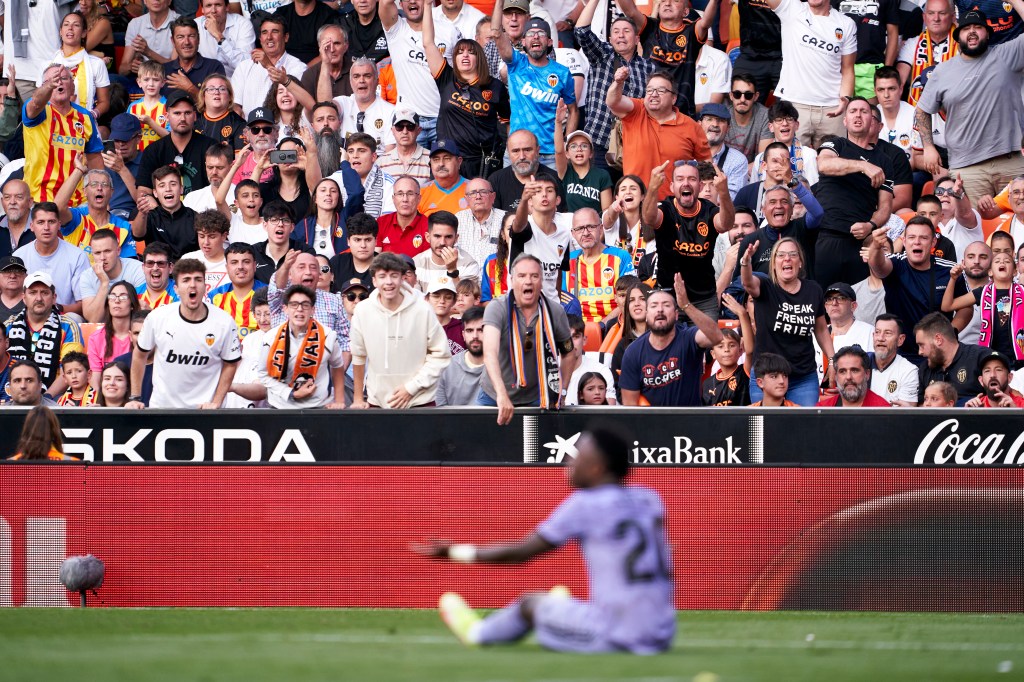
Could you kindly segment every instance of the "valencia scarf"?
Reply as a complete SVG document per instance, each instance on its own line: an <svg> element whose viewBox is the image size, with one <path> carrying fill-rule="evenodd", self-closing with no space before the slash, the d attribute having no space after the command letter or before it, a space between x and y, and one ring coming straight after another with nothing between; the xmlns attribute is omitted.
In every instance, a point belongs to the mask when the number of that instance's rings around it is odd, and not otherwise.
<svg viewBox="0 0 1024 682"><path fill-rule="evenodd" d="M54 308L38 333L30 329L27 318L27 310L23 310L14 318L8 330L9 346L8 351L10 355L19 359L30 360L40 368L44 386L49 386L56 379L60 364L63 341L63 333L60 316Z"/></svg>
<svg viewBox="0 0 1024 682"><path fill-rule="evenodd" d="M538 317L532 328L524 322L525 332L520 332L520 322L521 314L515 304L514 295L510 293L507 298L509 323L510 351L516 387L522 388L527 386L526 355L535 349L536 373L538 379L540 407L549 408L557 405L560 391L559 364L558 354L550 313L546 299L541 295L538 302Z"/></svg>
<svg viewBox="0 0 1024 682"><path fill-rule="evenodd" d="M1017 283L1012 283L1010 290L1010 330L1015 359L1019 361L1024 359L1024 285ZM997 305L995 284L991 281L983 288L980 305L981 311L981 322L979 340L979 345L983 347L992 347L995 327L995 318Z"/></svg>
<svg viewBox="0 0 1024 682"><path fill-rule="evenodd" d="M930 71L934 68L933 57L934 45L931 40L929 32L925 30L917 39L916 47L914 51L914 62L912 66L911 78L908 97L907 101L912 105L916 106L927 81ZM940 61L945 62L960 52L958 44L953 38L953 28L951 28L944 45Z"/></svg>
<svg viewBox="0 0 1024 682"><path fill-rule="evenodd" d="M290 352L289 346L291 336L288 323L283 323L277 330L271 345L267 361L267 372L270 377L293 386L298 376L305 375L315 378L325 357L327 331L318 321L311 319L309 328L301 344L290 381L285 379Z"/></svg>
<svg viewBox="0 0 1024 682"><path fill-rule="evenodd" d="M98 399L98 392L91 386L87 386L84 394L81 400L74 399L72 393L72 389L68 388L56 401L58 406L77 406L84 407L97 405Z"/></svg>

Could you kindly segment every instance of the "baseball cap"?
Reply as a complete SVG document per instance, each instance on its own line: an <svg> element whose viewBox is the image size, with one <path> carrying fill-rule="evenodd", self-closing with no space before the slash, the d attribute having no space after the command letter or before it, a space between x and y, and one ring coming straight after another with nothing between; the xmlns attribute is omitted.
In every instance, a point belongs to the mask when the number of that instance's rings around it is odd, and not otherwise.
<svg viewBox="0 0 1024 682"><path fill-rule="evenodd" d="M980 375L983 369L990 361L995 360L1001 362L1007 370L1012 370L1013 366L1008 357L999 351L995 350L991 350L983 355L979 360L977 370Z"/></svg>
<svg viewBox="0 0 1024 682"><path fill-rule="evenodd" d="M352 278L345 283L340 292L342 295L353 289L358 288L368 291L368 287L363 283L361 279L357 278Z"/></svg>
<svg viewBox="0 0 1024 682"><path fill-rule="evenodd" d="M411 256L404 254L400 254L400 257L407 266L407 272L416 272L416 265L414 260Z"/></svg>
<svg viewBox="0 0 1024 682"><path fill-rule="evenodd" d="M458 157L461 156L457 145L453 139L438 139L432 144L429 155L432 157L435 153L442 152L446 152Z"/></svg>
<svg viewBox="0 0 1024 682"><path fill-rule="evenodd" d="M263 107L257 107L250 112L247 118L247 126L257 122L265 122L274 123L274 116L271 114L270 110Z"/></svg>
<svg viewBox="0 0 1024 682"><path fill-rule="evenodd" d="M530 14L530 0L504 0L503 5L503 12L514 11L519 11L526 14Z"/></svg>
<svg viewBox="0 0 1024 682"><path fill-rule="evenodd" d="M125 142L130 140L136 135L140 134L142 129L140 121L133 115L126 113L122 113L112 118L110 128L109 140Z"/></svg>
<svg viewBox="0 0 1024 682"><path fill-rule="evenodd" d="M731 122L731 112L725 105L720 103L711 102L704 105L700 113L700 118L707 116L713 116Z"/></svg>
<svg viewBox="0 0 1024 682"><path fill-rule="evenodd" d="M27 273L27 269L22 258L11 255L0 259L0 272L19 270Z"/></svg>
<svg viewBox="0 0 1024 682"><path fill-rule="evenodd" d="M993 33L991 28L988 24L987 17L984 12L977 9L973 9L960 17L958 24L953 33L953 40L959 40L959 34L961 29L967 26L976 25L984 26L990 39Z"/></svg>
<svg viewBox="0 0 1024 682"><path fill-rule="evenodd" d="M396 125L401 122L408 122L418 126L420 123L420 119L418 114L410 108L406 107L400 107L395 110L393 115L392 126Z"/></svg>
<svg viewBox="0 0 1024 682"><path fill-rule="evenodd" d="M577 129L569 134L565 141L567 145L573 138L578 137L583 137L593 146L594 144L593 139L590 134L581 129Z"/></svg>
<svg viewBox="0 0 1024 682"><path fill-rule="evenodd" d="M182 101L186 101L194 107L195 107L195 102L191 95L183 90L177 89L171 91L166 98L165 108L170 109L176 104Z"/></svg>
<svg viewBox="0 0 1024 682"><path fill-rule="evenodd" d="M38 283L42 283L51 288L55 286L52 278L48 272L38 271L29 275L24 282L24 288L27 289L34 284Z"/></svg>
<svg viewBox="0 0 1024 682"><path fill-rule="evenodd" d="M456 293L456 288L452 281L452 279L446 276L441 276L431 281L428 286L427 291L427 295L441 291L451 291L452 293Z"/></svg>
<svg viewBox="0 0 1024 682"><path fill-rule="evenodd" d="M532 17L527 23L525 27L524 34L529 32L530 30L541 29L551 38L551 29L549 24L545 20L538 17Z"/></svg>
<svg viewBox="0 0 1024 682"><path fill-rule="evenodd" d="M830 294L835 293L847 298L852 301L856 301L856 294L852 287L848 284L840 282L841 283L834 283L827 288L825 292L825 297L828 297Z"/></svg>

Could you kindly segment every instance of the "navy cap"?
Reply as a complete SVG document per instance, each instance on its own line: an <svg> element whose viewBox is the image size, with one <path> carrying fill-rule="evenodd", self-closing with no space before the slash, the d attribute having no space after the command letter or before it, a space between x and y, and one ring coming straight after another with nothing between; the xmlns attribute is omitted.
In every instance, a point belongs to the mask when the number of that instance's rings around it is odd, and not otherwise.
<svg viewBox="0 0 1024 682"><path fill-rule="evenodd" d="M549 24L544 19L537 17L532 17L527 23L524 30L524 35L531 30L537 29L541 29L547 34L550 39L551 35L551 29Z"/></svg>
<svg viewBox="0 0 1024 682"><path fill-rule="evenodd" d="M831 285L827 288L824 294L827 298L830 294L835 293L847 298L852 301L856 301L856 294L851 285L840 282Z"/></svg>
<svg viewBox="0 0 1024 682"><path fill-rule="evenodd" d="M263 122L274 123L274 117L268 108L261 107L257 107L250 112L247 118L247 126L257 122Z"/></svg>
<svg viewBox="0 0 1024 682"><path fill-rule="evenodd" d="M731 123L731 112L724 104L711 102L703 105L702 109L700 113L700 118L707 116L713 116Z"/></svg>
<svg viewBox="0 0 1024 682"><path fill-rule="evenodd" d="M195 102L191 95L183 90L177 89L171 91L166 98L166 103L165 105L166 109L170 109L179 102L186 101L195 109Z"/></svg>
<svg viewBox="0 0 1024 682"><path fill-rule="evenodd" d="M116 141L127 142L137 135L141 133L142 129L140 121L134 115L126 113L116 115L112 118L110 126L110 133L107 139Z"/></svg>
<svg viewBox="0 0 1024 682"><path fill-rule="evenodd" d="M432 144L429 155L432 157L435 153L442 152L446 152L458 157L461 155L455 141L451 139L438 139Z"/></svg>

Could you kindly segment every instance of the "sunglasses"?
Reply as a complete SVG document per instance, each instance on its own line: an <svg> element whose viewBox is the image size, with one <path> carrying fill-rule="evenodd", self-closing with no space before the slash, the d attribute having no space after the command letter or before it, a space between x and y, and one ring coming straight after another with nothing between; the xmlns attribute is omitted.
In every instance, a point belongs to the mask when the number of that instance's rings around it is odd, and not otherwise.
<svg viewBox="0 0 1024 682"><path fill-rule="evenodd" d="M320 268L320 272L321 274L325 274L330 273L331 269L329 265L321 265Z"/></svg>
<svg viewBox="0 0 1024 682"><path fill-rule="evenodd" d="M273 132L275 126L249 126L249 128L253 133L262 134L269 134Z"/></svg>
<svg viewBox="0 0 1024 682"><path fill-rule="evenodd" d="M407 122L400 122L395 124L394 123L394 127L399 130L406 131L412 131L416 128L415 124Z"/></svg>
<svg viewBox="0 0 1024 682"><path fill-rule="evenodd" d="M744 91L734 90L730 93L734 99L741 99L750 100L754 99L756 93L753 91Z"/></svg>
<svg viewBox="0 0 1024 682"><path fill-rule="evenodd" d="M524 338L522 342L522 348L524 352L529 352L533 351L534 347L533 334L533 329L524 331Z"/></svg>
<svg viewBox="0 0 1024 682"><path fill-rule="evenodd" d="M350 302L360 301L367 300L369 296L369 292L354 293L356 292L345 293L345 298Z"/></svg>

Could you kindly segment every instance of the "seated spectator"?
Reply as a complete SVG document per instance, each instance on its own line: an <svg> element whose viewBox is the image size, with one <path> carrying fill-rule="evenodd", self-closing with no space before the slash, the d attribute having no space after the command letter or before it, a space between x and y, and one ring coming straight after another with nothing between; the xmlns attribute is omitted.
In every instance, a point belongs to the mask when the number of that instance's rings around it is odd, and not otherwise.
<svg viewBox="0 0 1024 682"><path fill-rule="evenodd" d="M438 382L436 396L437 407L475 405L479 390L480 380L484 370L483 347L484 323L484 309L478 306L469 308L462 313L462 345L465 350L453 356L452 360L442 373Z"/></svg>
<svg viewBox="0 0 1024 682"><path fill-rule="evenodd" d="M258 366L265 334L272 328L270 311L266 286L254 292L250 302L253 317L258 327L245 333L240 329L244 335L242 339L242 357L231 387L231 391L225 399L224 408L235 408L266 407L267 390L258 380Z"/></svg>
<svg viewBox="0 0 1024 682"><path fill-rule="evenodd" d="M131 316L140 310L140 306L134 285L124 281L117 281L109 287L109 292L105 296L105 305L102 317L102 326L88 337L86 345L88 350L89 368L92 374L91 383L94 388L100 388L101 371L108 363L132 350L132 339L130 331Z"/></svg>
<svg viewBox="0 0 1024 682"><path fill-rule="evenodd" d="M949 408L956 407L958 396L956 389L950 384L946 382L938 381L929 385L924 392L924 402L920 405L923 407L938 407Z"/></svg>
<svg viewBox="0 0 1024 682"><path fill-rule="evenodd" d="M365 213L357 213L350 218L347 225L348 234L347 249L336 254L329 261L336 289L354 279L359 279L368 292L372 287L372 277L370 273L370 266L374 257L378 231L377 221L371 216Z"/></svg>
<svg viewBox="0 0 1024 682"><path fill-rule="evenodd" d="M901 99L902 87L901 78L897 69L891 66L884 66L876 70L873 77L874 82L873 87L881 117L882 127L878 138L898 146L910 160L912 155L914 132L914 107L909 103Z"/></svg>
<svg viewBox="0 0 1024 682"><path fill-rule="evenodd" d="M171 271L174 260L169 246L160 242L155 242L147 245L143 255L143 266L145 277L145 283L136 288L142 310L152 310L166 304L178 301L179 299L173 283L170 279Z"/></svg>
<svg viewBox="0 0 1024 682"><path fill-rule="evenodd" d="M378 95L379 80L376 65L370 60L364 57L352 61L351 72L347 77L351 94L331 97L337 106L341 120L341 130L343 135L355 133L365 133L373 136L381 154L392 150L396 145L392 122L396 109L392 104Z"/></svg>
<svg viewBox="0 0 1024 682"><path fill-rule="evenodd" d="M429 250L416 254L413 259L416 267L420 290L426 291L431 283L444 275L451 281L453 294L455 286L464 279L479 280L480 274L480 266L472 257L461 249L458 243L459 235L458 229L459 223L453 214L447 211L437 211L427 217Z"/></svg>
<svg viewBox="0 0 1024 682"><path fill-rule="evenodd" d="M499 238L501 223L506 212L494 207L495 193L489 181L482 178L473 178L466 185L466 199L469 207L455 213L460 226L460 245L477 263L481 264L496 251Z"/></svg>
<svg viewBox="0 0 1024 682"><path fill-rule="evenodd" d="M726 144L743 152L747 159L752 162L757 154L763 151L774 137L770 127L769 109L762 103L764 99L756 84L756 77L750 73L734 69L731 78L729 97L726 103L732 111L732 121L726 137Z"/></svg>
<svg viewBox="0 0 1024 682"><path fill-rule="evenodd" d="M205 151L217 142L196 131L196 109L192 96L182 90L174 90L166 96L166 114L170 133L149 145L143 153L136 181L138 190L137 205L144 194L155 194L156 170L171 164L176 170L181 180L182 195L209 185L205 170Z"/></svg>
<svg viewBox="0 0 1024 682"><path fill-rule="evenodd" d="M108 112L110 104L110 81L106 65L101 58L92 55L86 49L86 33L87 22L85 17L79 10L73 10L62 17L59 33L60 48L49 63L64 65L76 75L76 103L91 113L97 121ZM41 75L36 86L42 83Z"/></svg>
<svg viewBox="0 0 1024 682"><path fill-rule="evenodd" d="M270 164L270 153L258 157L250 178L255 181L264 176L263 172L268 166L271 170L270 178L260 181L260 194L265 203L277 201L286 202L296 217L308 215L310 204L309 178L318 178L319 172L318 162L314 153L308 153L303 142L297 138L284 138L277 143L277 151L295 152L297 158L296 162L288 162L277 164Z"/></svg>
<svg viewBox="0 0 1024 682"><path fill-rule="evenodd" d="M467 310L472 307L480 306L481 302L481 288L479 282L470 280L461 280L456 287L456 301L453 310L453 314L460 316Z"/></svg>
<svg viewBox="0 0 1024 682"><path fill-rule="evenodd" d="M894 315L884 314L878 316L874 324L873 343L874 349L871 370L871 390L884 398L893 406L915 407L918 403L918 369L914 364L898 354L898 349L903 343L905 334L902 321Z"/></svg>
<svg viewBox="0 0 1024 682"><path fill-rule="evenodd" d="M609 387L606 378L600 372L585 372L580 378L578 384L578 389L575 404L582 406L587 406L610 405L608 394Z"/></svg>
<svg viewBox="0 0 1024 682"><path fill-rule="evenodd" d="M889 402L877 394L870 390L870 373L871 361L867 352L858 346L846 346L837 351L833 359L836 386L838 394L823 398L817 405L821 407L890 407Z"/></svg>
<svg viewBox="0 0 1024 682"><path fill-rule="evenodd" d="M573 131L565 138L561 125L557 125L555 131L555 167L566 190L568 212L574 212L580 208L589 207L600 213L612 204L612 182L607 170L593 166L594 150L593 141L589 134L582 130Z"/></svg>
<svg viewBox="0 0 1024 682"><path fill-rule="evenodd" d="M63 381L60 376L60 362L65 355L74 351L84 352L82 333L78 324L60 312L56 305L56 294L53 279L46 272L34 272L25 279L25 309L8 322L6 327L7 351L13 359L32 360L38 379L47 390L53 389L54 394L64 391Z"/></svg>
<svg viewBox="0 0 1024 682"><path fill-rule="evenodd" d="M39 460L60 461L77 460L77 458L64 454L60 425L55 415L46 405L34 407L26 417L16 448L16 454L9 459L26 461Z"/></svg>
<svg viewBox="0 0 1024 682"><path fill-rule="evenodd" d="M316 103L308 95L294 80L290 80L286 72L279 70L272 70L272 78L285 79L285 83L274 81L261 108L271 113L273 123L278 127L278 134L281 139L288 137L299 137L311 131L311 125L308 117Z"/></svg>
<svg viewBox="0 0 1024 682"><path fill-rule="evenodd" d="M111 119L108 140L113 142L113 151L104 151L101 155L104 167L110 172L113 186L111 197L109 201L109 208L112 213L126 220L133 218L136 211L136 200L137 190L136 179L141 163L140 143L142 139L142 129L138 119L133 115L125 113L116 115Z"/></svg>
<svg viewBox="0 0 1024 682"><path fill-rule="evenodd" d="M139 67L146 59L162 64L168 62L174 53L170 31L170 24L179 16L177 12L169 9L172 0L144 0L147 13L133 19L129 22L125 36L125 49L118 72L123 76L138 72Z"/></svg>
<svg viewBox="0 0 1024 682"><path fill-rule="evenodd" d="M197 109L198 113L197 126L202 134L235 152L240 151L245 145L246 119L242 118L234 109L234 98L233 89L229 78L221 74L214 74L207 77L200 87L197 99ZM210 0L217 4L224 0Z"/></svg>
<svg viewBox="0 0 1024 682"><path fill-rule="evenodd" d="M567 315L573 347L572 351L566 358L566 366L564 371L569 375L564 401L564 405L568 406L579 405L584 377L595 372L602 377L606 393L602 397L602 404L609 405L617 404L614 387L614 379L611 370L601 360L601 353L588 353L584 350L587 342L586 333L586 324L582 317L575 315Z"/></svg>
<svg viewBox="0 0 1024 682"><path fill-rule="evenodd" d="M231 315L237 326L243 342L246 336L259 327L255 309L254 296L256 292L265 287L266 283L255 280L256 254L252 246L243 242L230 244L225 250L225 256L228 281L209 291L208 298L212 304Z"/></svg>
<svg viewBox="0 0 1024 682"><path fill-rule="evenodd" d="M614 200L602 214L602 223L604 227L604 243L622 248L631 254L634 266L638 268L640 262L646 254L656 254L656 245L654 227L642 223L642 203L646 193L646 185L641 178L631 175L625 175L617 180L613 188Z"/></svg>
<svg viewBox="0 0 1024 682"><path fill-rule="evenodd" d="M873 351L874 327L868 323L857 320L854 314L857 307L856 294L851 286L845 283L834 283L825 290L825 309L829 319L828 329L831 336L834 349L856 346L869 353ZM826 364L820 348L815 343L815 351L819 382L825 380Z"/></svg>
<svg viewBox="0 0 1024 682"><path fill-rule="evenodd" d="M966 407L1024 407L1024 396L1018 391L1009 387L1013 376L1012 370L1013 364L1007 356L997 350L991 350L981 358L977 369L979 383L984 387L984 392L964 403Z"/></svg>
<svg viewBox="0 0 1024 682"><path fill-rule="evenodd" d="M450 278L442 275L428 282L426 288L426 300L433 310L448 339L450 353L453 357L465 350L463 335L463 323L460 318L453 316L453 311L456 297L455 286Z"/></svg>
<svg viewBox="0 0 1024 682"><path fill-rule="evenodd" d="M24 294L24 283L27 273L24 263L21 259L12 255L0 258L0 327L4 327L11 318L25 309ZM2 396L2 386L0 386L0 396Z"/></svg>
<svg viewBox="0 0 1024 682"><path fill-rule="evenodd" d="M467 204L465 195L466 179L461 174L461 154L453 140L440 138L431 146L430 163L433 181L422 187L419 210L429 217L432 213L443 210L454 214L465 208Z"/></svg>
<svg viewBox="0 0 1024 682"><path fill-rule="evenodd" d="M372 266L374 289L367 301L357 306L352 321L352 360L354 367L354 409L372 407L395 409L434 405L438 379L451 360L446 336L434 313L423 299L420 292L403 285L404 262L396 254L382 253L375 257ZM390 318L401 314L404 333L400 336L386 333L385 328Z"/></svg>
<svg viewBox="0 0 1024 682"><path fill-rule="evenodd" d="M316 298L323 294L302 285L292 285L284 293L283 298L287 321L265 334L257 370L260 382L267 390L267 399L271 407L283 409L315 408L344 409L345 401L343 387L347 356L335 331L324 326L314 318L313 310ZM331 383L335 388L332 398Z"/></svg>
<svg viewBox="0 0 1024 682"><path fill-rule="evenodd" d="M961 256L965 253L966 248L971 242L984 240L981 217L977 211L972 208L970 199L963 188L962 179L958 176L955 180L948 176L937 179L934 193L941 203L941 219L933 220L941 234L951 240L955 253ZM953 260L956 258L951 256L946 259Z"/></svg>
<svg viewBox="0 0 1024 682"><path fill-rule="evenodd" d="M941 232L940 227L942 220L942 202L933 195L922 195L918 201L916 209L917 215L928 219L936 229L936 240L935 245L932 249L932 256L956 262L958 256L962 258L965 254L963 250L957 250L953 242ZM904 250L903 233L906 229L905 225L896 237L890 227L886 235L893 239L895 252L900 252ZM980 224L977 231L981 231Z"/></svg>
<svg viewBox="0 0 1024 682"><path fill-rule="evenodd" d="M271 168L265 164L262 173L256 177L252 177L257 160L276 148L280 134L280 128L277 124L274 113L267 107L260 106L252 110L247 117L247 123L244 134L247 145L236 158L233 168L235 174L229 174L232 183L237 184L246 179L252 179L258 182L268 181L271 177Z"/></svg>
<svg viewBox="0 0 1024 682"><path fill-rule="evenodd" d="M125 219L112 213L110 207L113 185L110 173L104 169L86 169L84 158L80 154L75 160L75 167L53 201L58 207L62 234L65 241L89 253L91 249L91 240L95 232L102 229L113 232L122 257L132 259L138 254L130 223ZM86 204L70 208L73 191L83 179Z"/></svg>
<svg viewBox="0 0 1024 682"><path fill-rule="evenodd" d="M791 401L785 398L789 391L789 376L791 372L791 366L785 358L777 354L765 352L758 355L753 366L753 374L756 384L762 395L762 399L752 403L750 407L798 407L797 403Z"/></svg>
<svg viewBox="0 0 1024 682"><path fill-rule="evenodd" d="M561 289L570 292L580 300L584 322L601 322L616 316L617 305L614 294L616 281L621 277L635 275L632 259L625 250L603 244L603 229L598 212L591 208L581 208L572 214L572 236L581 248L570 252L568 270L562 274Z"/></svg>
<svg viewBox="0 0 1024 682"><path fill-rule="evenodd" d="M83 297L83 316L87 322L102 322L108 306L108 296L113 283L123 281L130 286L134 295L137 287L145 284L146 279L143 267L137 260L118 256L116 237L112 231L104 229L95 233L92 253L94 262L92 268L82 272L77 283Z"/></svg>
<svg viewBox="0 0 1024 682"><path fill-rule="evenodd" d="M153 311L146 309L142 309L132 314L130 325L130 336L132 345L131 349L124 354L114 359L129 368L129 380L134 350L146 318ZM153 388L152 379L153 363L152 356L147 362L144 371L141 398L144 405L148 406Z"/></svg>
<svg viewBox="0 0 1024 682"><path fill-rule="evenodd" d="M648 284L640 282L635 278L623 277L616 283L616 297L620 296L620 286L622 303L617 309L620 313L618 321L607 326L605 338L601 349L612 348L613 354L610 367L616 380L616 390L618 390L617 378L620 374L623 355L628 346L647 331L646 319L647 315L647 297L652 289ZM621 402L621 395L616 398Z"/></svg>
<svg viewBox="0 0 1024 682"><path fill-rule="evenodd" d="M104 63L103 68L107 70L112 69L115 55L115 43L112 26L107 16L107 7L96 0L79 1L78 8L85 18L86 32L84 42L86 46L91 46L88 53L101 59Z"/></svg>
<svg viewBox="0 0 1024 682"><path fill-rule="evenodd" d="M768 129L773 137L761 145L763 146L771 142L780 142L790 151L789 163L792 177L805 178L810 186L818 182L817 153L815 149L802 145L796 137L799 126L799 112L791 103L784 100L777 100L768 111ZM765 155L767 151L766 147L755 156L751 165L750 182L753 183L765 180L766 176Z"/></svg>
<svg viewBox="0 0 1024 682"><path fill-rule="evenodd" d="M707 137L711 155L717 168L721 169L728 177L728 186L730 197L735 199L737 192L747 183L748 165L746 157L739 151L730 147L726 143L726 138L731 122L731 112L724 104L710 103L703 107L699 116L699 122Z"/></svg>
<svg viewBox="0 0 1024 682"><path fill-rule="evenodd" d="M132 233L134 237L145 241L147 245L159 242L166 243L176 260L181 254L191 252L198 249L197 233L194 226L197 213L182 204L182 184L181 175L177 167L169 165L158 168L153 174L153 194L141 195L138 201L139 213L132 222Z"/></svg>
<svg viewBox="0 0 1024 682"><path fill-rule="evenodd" d="M199 51L199 30L195 21L187 17L179 17L171 23L171 35L176 57L164 63L168 88L184 90L196 99L199 95L199 89L206 78L214 74L225 74L225 66L215 59L202 56Z"/></svg>
<svg viewBox="0 0 1024 682"><path fill-rule="evenodd" d="M893 193L891 209L893 213L910 208L912 204L914 178L912 168L906 154L899 146L879 137L883 128L882 115L878 107L872 107L870 111L871 117L871 124L869 134L874 145L874 149L888 159L892 172L891 176L887 176L886 181L892 183Z"/></svg>
<svg viewBox="0 0 1024 682"><path fill-rule="evenodd" d="M130 379L130 369L124 364L117 361L111 361L104 366L100 374L100 396L97 402L98 407L124 407L128 398Z"/></svg>
<svg viewBox="0 0 1024 682"><path fill-rule="evenodd" d="M750 373L753 364L754 350L754 333L746 307L737 302L730 294L724 294L722 303L733 311L741 323L741 332L731 329L722 329L722 340L711 349L711 356L720 368L704 381L702 388L702 401L704 406L744 406L750 403L749 393ZM741 354L744 359L741 365Z"/></svg>
<svg viewBox="0 0 1024 682"><path fill-rule="evenodd" d="M217 144L208 148L205 153L204 168L210 184L187 194L183 200L184 205L190 208L198 214L204 211L217 209L217 192L223 183L229 184L224 200L228 203L233 203L235 186L230 182L229 170L235 160L232 148L224 144Z"/></svg>
<svg viewBox="0 0 1024 682"><path fill-rule="evenodd" d="M231 220L231 229L229 233L229 242L243 242L251 244L255 244L264 240L266 233L260 213L263 205L263 201L258 184L249 178L241 182L235 188L235 198L233 206L237 213L232 211L225 200L228 186L225 180L215 197L217 208L220 212Z"/></svg>
<svg viewBox="0 0 1024 682"><path fill-rule="evenodd" d="M1018 369L1024 365L1024 285L1014 281L1015 266L1013 257L1005 252L993 255L991 262L991 281L964 294L954 297L956 287L964 270L963 264L955 264L950 271L950 282L943 294L941 310L946 313L962 309L973 310L977 305L980 309L981 322L978 345L998 351L1006 357L1014 358L1011 369Z"/></svg>
<svg viewBox="0 0 1024 682"><path fill-rule="evenodd" d="M40 368L30 360L17 359L10 368L8 375L9 380L6 389L11 399L10 405L20 407L35 407L39 406L52 407L57 405L45 391L42 382Z"/></svg>
<svg viewBox="0 0 1024 682"><path fill-rule="evenodd" d="M421 187L430 182L431 173L428 150L419 144L417 140L421 131L419 115L408 107L400 106L395 110L391 120L392 132L396 146L378 157L377 166L387 174L394 178L408 176L414 179Z"/></svg>
<svg viewBox="0 0 1024 682"><path fill-rule="evenodd" d="M226 75L230 77L237 67L250 60L255 43L255 37L252 22L236 13L228 11L228 0L202 0L202 17L195 17L199 35L199 52L204 58L218 61L223 65Z"/></svg>
<svg viewBox="0 0 1024 682"><path fill-rule="evenodd" d="M215 210L206 210L196 215L195 226L196 238L200 248L195 251L184 254L182 258L194 259L203 263L206 270L206 290L207 296L212 290L221 286L229 281L225 250L230 229L230 222L221 213Z"/></svg>
<svg viewBox="0 0 1024 682"><path fill-rule="evenodd" d="M4 183L0 192L0 201L5 215L0 221L0 257L10 256L16 249L26 245L36 238L29 226L29 217L32 206L31 192L26 182L19 179L11 179Z"/></svg>
<svg viewBox="0 0 1024 682"><path fill-rule="evenodd" d="M142 137L137 151L142 152L152 144L169 134L168 122L166 113L167 102L162 93L166 82L165 74L162 63L154 61L142 62L138 69L136 82L143 94L142 98L129 105L128 112L138 120L142 127Z"/></svg>
<svg viewBox="0 0 1024 682"><path fill-rule="evenodd" d="M498 241L495 253L486 259L481 269L481 302L486 304L493 299L508 293L509 289L509 276L510 228L516 213L505 213L502 219Z"/></svg>
<svg viewBox="0 0 1024 682"><path fill-rule="evenodd" d="M301 285L315 292L320 273L320 264L316 256L311 253L290 250L270 281L268 287L268 301L270 308L272 325L278 325L285 321L286 315L283 305L283 293L292 285ZM349 357L350 323L345 314L340 297L330 295L320 295L315 298L313 312L314 319L328 329L335 331L347 366Z"/></svg>
<svg viewBox="0 0 1024 682"><path fill-rule="evenodd" d="M286 43L289 38L285 24L279 16L271 15L262 20L259 30L259 48L253 52L253 59L246 59L237 65L232 76L236 103L246 116L254 109L262 106L272 85L269 75L268 68L284 69L292 78L301 78L306 70L306 64L301 60L286 52Z"/></svg>
<svg viewBox="0 0 1024 682"><path fill-rule="evenodd" d="M978 363L987 350L979 346L964 344L958 341L956 331L948 319L941 312L933 312L924 316L915 326L914 330L918 352L926 360L919 368L919 402L923 402L925 389L934 381L944 381L952 385L957 392L957 405L962 406L970 399L983 392L978 379Z"/></svg>
<svg viewBox="0 0 1024 682"><path fill-rule="evenodd" d="M342 18L337 16L338 22L333 21L319 26L316 32L318 58L306 61L311 65L303 75L299 83L311 98L321 101L330 101L337 97L353 95L354 79L352 75L356 61L349 50L349 40L346 28L335 23L344 23ZM374 68L374 94L376 94L377 76L375 63L371 60L367 60Z"/></svg>
<svg viewBox="0 0 1024 682"><path fill-rule="evenodd" d="M89 359L85 353L76 351L66 354L61 362L62 375L68 388L56 400L56 405L63 407L86 407L95 405L99 398L99 392L91 385L89 363Z"/></svg>
<svg viewBox="0 0 1024 682"><path fill-rule="evenodd" d="M363 187L363 210L377 218L396 211L396 204L394 193L395 178L382 170L377 164L376 142L371 135L356 133L347 137L346 146L347 162L358 175Z"/></svg>
<svg viewBox="0 0 1024 682"><path fill-rule="evenodd" d="M752 256L752 267L755 272L770 275L770 257L773 246L780 238L788 237L797 241L806 253L812 253L818 227L823 211L812 193L800 183L796 183L796 195L787 186L777 185L761 190L761 202L759 212L764 222L761 227L741 238L738 254L744 254L751 245L756 243L757 247ZM808 209L804 216L798 218L794 216L794 201L799 198L804 202L804 206ZM733 279L740 277L740 267L738 261L732 274ZM776 149L770 148L766 151L774 162L777 156Z"/></svg>
<svg viewBox="0 0 1024 682"><path fill-rule="evenodd" d="M427 217L418 211L421 193L419 185L413 177L401 176L394 180L393 190L394 212L377 217L378 226L377 247L384 251L413 257L429 248L428 235L429 229Z"/></svg>
<svg viewBox="0 0 1024 682"><path fill-rule="evenodd" d="M84 251L61 239L59 210L53 202L40 202L33 206L30 213L30 228L36 236L35 240L15 250L13 255L20 258L29 272L45 274L46 280L55 291L55 303L62 307L63 312L81 315L83 310L81 290L79 284L80 275L89 269L89 260ZM27 288L32 277L25 281Z"/></svg>

